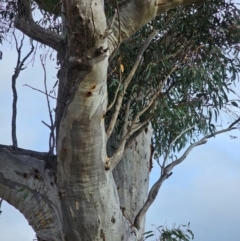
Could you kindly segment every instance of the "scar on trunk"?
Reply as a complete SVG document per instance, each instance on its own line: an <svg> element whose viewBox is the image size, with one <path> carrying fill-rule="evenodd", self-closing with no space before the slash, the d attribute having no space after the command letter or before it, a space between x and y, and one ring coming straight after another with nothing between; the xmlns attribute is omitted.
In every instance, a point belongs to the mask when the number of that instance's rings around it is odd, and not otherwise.
<svg viewBox="0 0 240 241"><path fill-rule="evenodd" d="M153 167L153 156L155 149L154 151L153 138L151 141L150 147L150 151L149 166L149 173Z"/></svg>
<svg viewBox="0 0 240 241"><path fill-rule="evenodd" d="M164 1L160 0L156 0L155 5L156 6L160 6L164 5L168 3L170 3L174 0L166 0Z"/></svg>
<svg viewBox="0 0 240 241"><path fill-rule="evenodd" d="M103 230L104 229L101 229L100 234L100 239L101 237L103 241L106 241L105 234Z"/></svg>
<svg viewBox="0 0 240 241"><path fill-rule="evenodd" d="M93 84L89 90L87 92L87 96L90 97L93 93L93 92L97 85L95 84Z"/></svg>

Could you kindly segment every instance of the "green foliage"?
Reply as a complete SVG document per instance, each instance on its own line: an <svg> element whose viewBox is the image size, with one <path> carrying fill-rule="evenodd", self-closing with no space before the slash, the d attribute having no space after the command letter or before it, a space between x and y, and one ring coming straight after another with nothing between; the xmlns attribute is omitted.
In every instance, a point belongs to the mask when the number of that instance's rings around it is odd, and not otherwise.
<svg viewBox="0 0 240 241"><path fill-rule="evenodd" d="M153 29L159 29L159 34L144 53L144 58L134 76L125 96L124 103L131 101L132 119L141 110L150 104L151 98L156 98L155 102L140 118L140 122L145 121L153 109L155 114L152 123L154 129L155 153L157 158L165 154L170 143L183 131L190 127L194 127L181 136L173 147L172 152L179 151L200 135L215 131L215 125L222 113L231 111L231 107L237 107L239 103L228 99L230 92L234 94L233 87L236 82L240 67L239 53L240 49L240 11L233 3L225 1L211 1L204 4L178 8L161 15L148 24L121 46L110 66L113 73L109 74L109 96L110 102L119 83L127 77L135 61L138 49ZM117 128L121 129L124 112L120 114ZM119 65L124 65L124 73L120 71Z"/></svg>
<svg viewBox="0 0 240 241"><path fill-rule="evenodd" d="M155 229L159 232L159 236L157 239L157 240L162 241L189 241L194 239L194 235L192 231L189 228L190 223L187 224L189 225L181 225L176 228L174 226L172 229L168 229L168 228L164 226L160 226ZM144 233L144 240L149 240L150 237L157 236L154 231L149 231Z"/></svg>

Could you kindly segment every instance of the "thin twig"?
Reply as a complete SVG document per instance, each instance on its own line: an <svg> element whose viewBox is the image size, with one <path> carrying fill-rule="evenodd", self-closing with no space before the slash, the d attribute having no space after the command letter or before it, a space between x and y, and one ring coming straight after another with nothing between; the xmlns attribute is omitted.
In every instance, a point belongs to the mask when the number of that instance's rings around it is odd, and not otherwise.
<svg viewBox="0 0 240 241"><path fill-rule="evenodd" d="M48 93L46 79L47 81L46 74L46 70L43 57L41 54L40 57L41 62L44 72L44 80L45 94L47 102L49 114L51 125L51 126L48 125L44 122L43 123L47 125L50 128L49 145L49 154L52 155L54 154L55 140L55 135L54 133L55 127L52 115Z"/></svg>
<svg viewBox="0 0 240 241"><path fill-rule="evenodd" d="M4 199L0 198L0 216L2 212L1 210L1 207L3 200Z"/></svg>
<svg viewBox="0 0 240 241"><path fill-rule="evenodd" d="M172 147L177 140L185 133L190 130L194 128L194 126L192 126L188 128L183 131L171 142L169 146L166 154L164 158L163 163L161 166L162 170L165 168L165 165L169 156L170 152L172 148Z"/></svg>
<svg viewBox="0 0 240 241"><path fill-rule="evenodd" d="M45 125L51 130L51 126L47 124L47 123L42 120L42 123Z"/></svg>
<svg viewBox="0 0 240 241"><path fill-rule="evenodd" d="M22 86L26 86L30 88L43 94L48 96L49 97L57 100L57 98L51 95L47 94L43 91L40 90L28 85L29 84L26 84Z"/></svg>
<svg viewBox="0 0 240 241"><path fill-rule="evenodd" d="M229 124L229 128L231 128L240 121L240 117L230 125Z"/></svg>
<svg viewBox="0 0 240 241"><path fill-rule="evenodd" d="M122 85L121 76L121 69L120 71L120 76L119 74L120 77L117 89L115 93L114 98L111 104L108 106L107 111L108 111L112 108L116 101L116 99L118 95L120 89L121 83Z"/></svg>

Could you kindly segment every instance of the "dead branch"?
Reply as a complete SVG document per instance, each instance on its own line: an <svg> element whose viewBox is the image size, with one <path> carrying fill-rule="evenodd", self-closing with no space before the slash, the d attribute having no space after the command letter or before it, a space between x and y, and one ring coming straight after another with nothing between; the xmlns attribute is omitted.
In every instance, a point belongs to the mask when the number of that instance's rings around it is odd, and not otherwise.
<svg viewBox="0 0 240 241"><path fill-rule="evenodd" d="M26 60L27 60L34 50L33 40L30 40L31 45L31 49L30 50L25 57L21 60L21 51L23 44L24 38L24 34L20 42L20 46L18 46L18 42L14 31L13 33L14 39L15 41L16 49L18 56L16 66L14 72L14 73L12 76L12 86L13 96L12 111L13 109L12 118L12 138L13 146L17 147L18 145L17 141L16 128L17 107L17 101L18 97L16 87L16 81L21 71L25 69L24 64Z"/></svg>
<svg viewBox="0 0 240 241"><path fill-rule="evenodd" d="M28 85L28 84L23 85L26 86L30 88L43 94L48 95L48 97L52 98L56 100L57 98L51 95L47 94L43 91L40 90Z"/></svg>
<svg viewBox="0 0 240 241"><path fill-rule="evenodd" d="M48 93L46 79L47 81L46 74L46 70L43 57L44 56L40 55L40 58L44 73L44 80L45 94L47 102L49 115L51 124L50 126L48 125L44 122L43 123L47 125L50 129L49 144L49 154L53 156L55 144L56 143L54 129L55 131L55 125L54 123L51 109L50 104Z"/></svg>

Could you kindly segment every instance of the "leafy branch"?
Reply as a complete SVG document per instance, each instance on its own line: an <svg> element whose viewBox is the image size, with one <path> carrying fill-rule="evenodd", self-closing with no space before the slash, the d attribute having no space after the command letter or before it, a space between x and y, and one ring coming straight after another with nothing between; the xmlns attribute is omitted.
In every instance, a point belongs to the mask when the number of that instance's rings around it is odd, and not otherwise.
<svg viewBox="0 0 240 241"><path fill-rule="evenodd" d="M180 63L171 68L162 81L159 81L158 85L152 96L148 98L150 99L143 108L139 111L137 113L133 118L129 126L127 120L130 115L130 101L128 101L127 108L125 108L125 113L124 122L122 130L122 137L117 148L111 157L106 160L105 164L105 168L109 170L109 169L113 169L122 158L122 154L123 155L126 148L126 144L133 134L146 126L149 122L154 116L154 112L157 105L159 101L158 100L159 95L162 93L163 89L166 85L167 82L172 74L177 71L178 68L180 68ZM182 55L183 60L182 60L181 64L185 64L196 52L196 51L200 49L201 45L193 49L190 53L186 53ZM115 112L112 119L110 122L110 126L112 124L115 126L117 120L117 116L114 116ZM123 93L119 97L120 100L119 107L117 114L119 114L120 108L122 104L123 98ZM143 121L140 121L140 117L146 113L149 112L147 116ZM129 83L126 84L126 89L127 87ZM114 122L111 122L113 120L114 118Z"/></svg>
<svg viewBox="0 0 240 241"><path fill-rule="evenodd" d="M154 30L146 40L140 49L134 64L130 72L127 77L123 82L123 86L121 91L119 91L118 95L115 102L115 109L111 119L106 133L108 138L110 137L114 129L123 101L123 99L127 89L142 59L142 56L144 52L154 37L157 35L158 31L156 30Z"/></svg>

